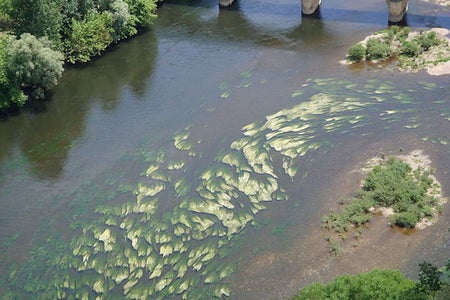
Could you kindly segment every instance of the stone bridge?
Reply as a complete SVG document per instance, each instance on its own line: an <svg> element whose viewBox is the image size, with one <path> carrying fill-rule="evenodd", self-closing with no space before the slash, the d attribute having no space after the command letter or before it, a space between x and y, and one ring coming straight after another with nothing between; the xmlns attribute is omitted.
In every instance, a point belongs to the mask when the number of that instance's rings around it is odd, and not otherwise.
<svg viewBox="0 0 450 300"><path fill-rule="evenodd" d="M389 22L396 23L401 22L404 18L406 14L408 7L408 0L385 0L387 4L389 13ZM311 15L315 13L320 9L320 5L323 0L300 0L302 7L302 13L306 15ZM222 7L227 7L231 6L235 2L240 0L219 0L219 5Z"/></svg>

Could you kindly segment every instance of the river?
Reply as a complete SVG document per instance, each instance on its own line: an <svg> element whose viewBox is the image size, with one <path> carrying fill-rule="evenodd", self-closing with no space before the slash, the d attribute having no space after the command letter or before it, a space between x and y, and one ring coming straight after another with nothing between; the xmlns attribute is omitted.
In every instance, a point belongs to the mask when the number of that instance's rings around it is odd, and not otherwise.
<svg viewBox="0 0 450 300"><path fill-rule="evenodd" d="M236 9L219 9L217 1L165 1L151 30L117 46L103 56L86 65L68 68L46 102L29 105L19 113L5 117L0 121L0 268L5 276L0 288L5 298L56 297L105 295L109 299L125 294L129 297L210 299L213 295L235 299L278 299L290 297L300 288L315 280L328 280L343 272L362 272L374 267L399 268L409 276L417 276L417 263L424 260L443 265L449 256L449 207L445 207L439 222L427 229L410 235L378 225L385 233L377 236L384 245L368 243L341 257L331 257L327 252L326 234L320 230L320 218L340 200L358 188L362 175L355 171L369 159L382 153L395 154L421 148L430 157L445 194L449 196L450 176L450 96L449 76L430 76L425 73L400 74L392 64L382 69L372 65L345 66L338 62L345 57L346 49L369 34L387 28L387 11L383 0L358 3L351 1L324 1L319 17L302 17L298 0L241 0ZM450 28L449 9L418 1L410 1L409 26L418 28L435 27ZM288 148L290 141L298 146Z"/></svg>

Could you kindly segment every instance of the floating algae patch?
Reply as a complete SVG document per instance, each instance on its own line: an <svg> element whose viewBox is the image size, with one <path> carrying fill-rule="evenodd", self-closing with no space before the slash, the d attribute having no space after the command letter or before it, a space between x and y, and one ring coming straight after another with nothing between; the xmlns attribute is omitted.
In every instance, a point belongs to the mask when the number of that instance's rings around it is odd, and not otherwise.
<svg viewBox="0 0 450 300"><path fill-rule="evenodd" d="M238 138L212 162L205 168L191 173L188 169L202 157L188 155L200 144L190 142L192 128L187 128L173 136L173 147L180 151L158 151L144 156L147 164L134 190L135 197L119 205L103 205L96 208L94 221L80 229L79 235L72 239L69 252L52 260L56 270L55 280L37 298L57 298L106 299L113 298L146 299L161 299L175 297L186 299L204 299L223 298L231 295L232 291L226 282L236 268L235 262L230 262L229 256L236 250L235 246L249 226L256 225L258 214L268 208L269 201L285 201L290 199L286 189L307 174L302 168L302 161L312 152L330 143L326 139L344 133L366 134L370 131L372 122L383 122L389 126L398 122L399 127L426 123L422 120L409 117L417 112L411 110L417 102L413 97L397 91L390 84L374 80L361 84L329 78L312 80L294 91L298 103L242 128L242 137ZM444 145L448 141L443 139L432 139ZM312 95L309 99L302 99L303 95ZM173 202L169 209L167 203L169 199ZM63 261L64 268L58 268ZM191 174L200 174L193 178Z"/></svg>

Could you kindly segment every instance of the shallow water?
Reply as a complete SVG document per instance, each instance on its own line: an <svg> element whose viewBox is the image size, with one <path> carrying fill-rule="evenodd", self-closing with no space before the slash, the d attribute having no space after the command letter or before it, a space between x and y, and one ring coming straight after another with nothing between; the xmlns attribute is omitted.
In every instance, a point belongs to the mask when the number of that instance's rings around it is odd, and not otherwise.
<svg viewBox="0 0 450 300"><path fill-rule="evenodd" d="M422 148L431 156L438 177L448 195L449 177L449 76L431 77L423 73L405 75L388 68L383 70L366 66L357 70L339 64L348 46L374 31L386 28L387 14L383 0L355 5L352 1L324 2L319 19L302 17L297 1L248 1L240 1L239 10L219 10L216 1L169 1L159 9L159 18L151 30L119 46L103 57L85 66L69 69L46 103L33 106L0 122L0 191L2 215L0 219L1 270L21 265L31 256L29 251L45 241L49 232L67 241L74 238L67 250L55 253L55 257L69 255L80 243L77 237L106 224L100 215L94 212L98 205L107 203L111 209L136 201L135 190L139 182L151 185L144 173L155 162L156 152L162 149L167 158L158 166L171 176L162 192L149 197L159 197L158 209L147 216L167 224L166 232L174 232L171 219L177 214L195 216L185 205L199 198L194 189L211 181L200 179L210 169L216 176L224 166L219 160L223 155L234 151L231 146L245 135L242 127L255 122L259 126L279 111L303 105L314 117L293 122L310 124L312 131L300 131L307 145L314 145L291 163L299 170L294 174L284 169L281 151L267 150L276 177L253 168L252 176L263 182L267 178L276 178L277 184L289 200L264 202L265 210L252 212L247 222L225 237L213 233L196 238L193 230L183 242L189 250L195 250L204 243L218 243L223 251L181 278L192 281L185 295L196 298L199 290L230 294L235 299L286 298L311 280L329 280L334 274L378 266L399 268L413 276L417 261L426 259L442 265L448 257L449 237L443 233L448 227L448 209L444 209L443 217L433 233L422 234L405 242L409 247L403 258L393 257L381 262L376 260L353 267L346 257L337 261L326 258L326 243L311 237L316 231L323 213L341 197L358 186L357 178L351 171L380 152L393 154ZM440 26L450 28L448 10L412 1L408 21L414 27ZM168 290L178 282L170 280L171 259L184 260L190 251L178 255L170 254L161 259L168 284L153 297L169 297L177 294ZM315 105L307 106L318 93L331 95L333 99L324 111L314 113ZM228 267L236 271L212 284L204 281L212 271L200 274L202 270L224 270ZM179 132L188 134L192 149L185 151L174 147L174 136ZM250 197L243 188L237 188L234 204L246 212ZM139 213L120 215L121 220L135 219L156 232L158 228ZM155 287L157 279L148 280L152 268L142 267L144 276L138 282ZM267 133L251 136L260 148L268 149ZM112 252L135 248L130 242L114 241ZM117 227L119 223L105 225L119 236L128 234L130 229ZM190 188L186 194L172 187L182 177ZM108 282L112 295L120 295L125 282L115 284ZM165 243L153 240L146 248L159 252ZM105 250L90 257L107 257L109 262L118 259ZM336 111L328 110L340 105L345 98L349 101L347 108ZM353 256L366 261L370 247ZM171 163L184 161L180 170L170 170ZM79 288L69 288L69 293L82 292ZM215 218L216 227L225 230ZM51 284L42 279L42 286Z"/></svg>

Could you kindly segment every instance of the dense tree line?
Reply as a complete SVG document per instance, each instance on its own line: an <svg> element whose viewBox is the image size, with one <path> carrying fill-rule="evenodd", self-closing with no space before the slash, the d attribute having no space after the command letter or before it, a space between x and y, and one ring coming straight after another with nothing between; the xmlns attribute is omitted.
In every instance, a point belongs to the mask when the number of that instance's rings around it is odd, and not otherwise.
<svg viewBox="0 0 450 300"><path fill-rule="evenodd" d="M13 106L22 106L28 98L39 99L44 98L44 91L55 85L62 74L64 62L72 64L86 62L99 55L111 45L134 35L142 28L149 26L156 17L156 4L160 0L0 0L0 22L4 31L0 36L0 110Z"/></svg>
<svg viewBox="0 0 450 300"><path fill-rule="evenodd" d="M291 300L351 299L384 300L447 300L450 292L450 259L448 263L445 267L438 269L435 265L424 262L419 265L420 269L419 274L419 281L413 281L408 279L398 270L383 270L375 269L369 272L355 275L342 275L335 278L332 282L325 284L316 282L306 287L295 297Z"/></svg>

